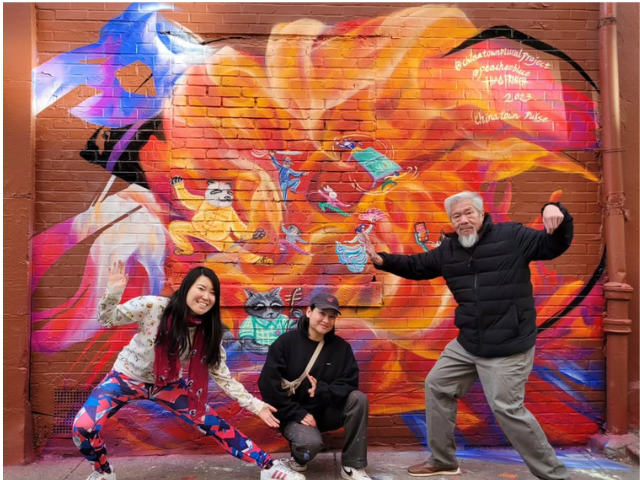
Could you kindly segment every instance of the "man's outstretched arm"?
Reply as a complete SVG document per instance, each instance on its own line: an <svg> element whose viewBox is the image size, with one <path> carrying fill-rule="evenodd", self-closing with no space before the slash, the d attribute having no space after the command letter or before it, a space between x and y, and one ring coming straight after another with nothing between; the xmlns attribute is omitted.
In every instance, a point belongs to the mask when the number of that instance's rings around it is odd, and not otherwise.
<svg viewBox="0 0 640 480"><path fill-rule="evenodd" d="M376 269L382 270L404 278L415 280L426 280L435 278L441 276L441 251L439 247L431 251L412 255L382 253L378 253L366 233L361 233L367 255L369 259L373 264Z"/></svg>

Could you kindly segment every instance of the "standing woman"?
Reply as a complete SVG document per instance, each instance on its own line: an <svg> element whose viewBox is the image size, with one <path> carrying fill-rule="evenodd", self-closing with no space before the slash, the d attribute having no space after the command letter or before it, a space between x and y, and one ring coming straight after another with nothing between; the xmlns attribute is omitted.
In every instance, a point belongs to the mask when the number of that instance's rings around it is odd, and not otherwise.
<svg viewBox="0 0 640 480"><path fill-rule="evenodd" d="M108 461L106 448L101 435L101 427L122 407L134 400L150 400L162 406L205 434L214 437L229 454L248 462L254 462L262 469L260 479L305 480L304 476L291 470L287 462L275 461L265 452L224 420L206 403L208 390L208 374L226 394L238 402L240 406L257 415L270 427L278 427L279 422L273 415L276 409L254 397L237 381L231 376L225 362L226 354L221 346L222 328L220 313L220 283L215 273L207 267L196 267L186 275L177 291L169 298L157 296L144 296L119 304L129 279L122 262L118 261L110 268L107 289L98 306L98 321L107 327L136 323L140 326L129 344L120 352L112 370L94 390L77 415L73 427L73 440L80 451L93 465L94 472L86 480L117 480L113 467Z"/></svg>

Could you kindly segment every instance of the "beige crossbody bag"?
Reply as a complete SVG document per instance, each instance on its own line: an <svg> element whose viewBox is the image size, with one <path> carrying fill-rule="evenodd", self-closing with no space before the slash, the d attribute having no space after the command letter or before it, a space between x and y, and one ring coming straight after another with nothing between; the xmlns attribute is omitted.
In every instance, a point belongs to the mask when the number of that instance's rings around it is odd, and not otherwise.
<svg viewBox="0 0 640 480"><path fill-rule="evenodd" d="M293 381L289 381L281 378L281 388L286 391L288 396L292 396L300 385L304 380L309 373L316 361L324 345L324 340L322 340L317 346L311 358L304 371L300 377Z"/></svg>

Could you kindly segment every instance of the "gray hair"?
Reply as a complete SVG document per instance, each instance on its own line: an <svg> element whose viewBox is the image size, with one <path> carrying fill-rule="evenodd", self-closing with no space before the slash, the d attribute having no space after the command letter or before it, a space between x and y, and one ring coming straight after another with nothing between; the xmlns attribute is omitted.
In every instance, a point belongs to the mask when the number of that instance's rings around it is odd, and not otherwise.
<svg viewBox="0 0 640 480"><path fill-rule="evenodd" d="M464 191L449 197L445 199L444 204L447 214L451 219L451 213L453 206L461 201L467 200L471 200L475 209L480 213L484 212L483 202L483 198L478 194L474 192Z"/></svg>

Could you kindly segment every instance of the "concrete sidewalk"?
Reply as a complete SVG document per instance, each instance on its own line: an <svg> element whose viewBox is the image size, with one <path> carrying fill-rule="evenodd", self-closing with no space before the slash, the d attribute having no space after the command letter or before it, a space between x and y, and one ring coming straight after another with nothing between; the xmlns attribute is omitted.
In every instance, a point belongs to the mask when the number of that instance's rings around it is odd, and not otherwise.
<svg viewBox="0 0 640 480"><path fill-rule="evenodd" d="M259 480L259 472L256 466L222 454L207 455L182 455L122 457L115 456L111 459L119 480ZM513 449L479 449L458 451L462 475L432 478L436 479L467 480L535 480ZM601 456L593 455L586 449L556 450L560 458L569 467L572 480L639 480L638 466L608 460ZM73 458L49 457L25 466L3 467L3 480L85 480L90 473L90 464L79 456ZM408 466L425 460L428 456L424 450L401 451L387 448L370 448L368 473L375 480L404 480L413 479L405 472ZM308 480L327 480L340 479L340 452L322 452L310 465L305 475ZM273 455L277 458L285 458L283 453Z"/></svg>

